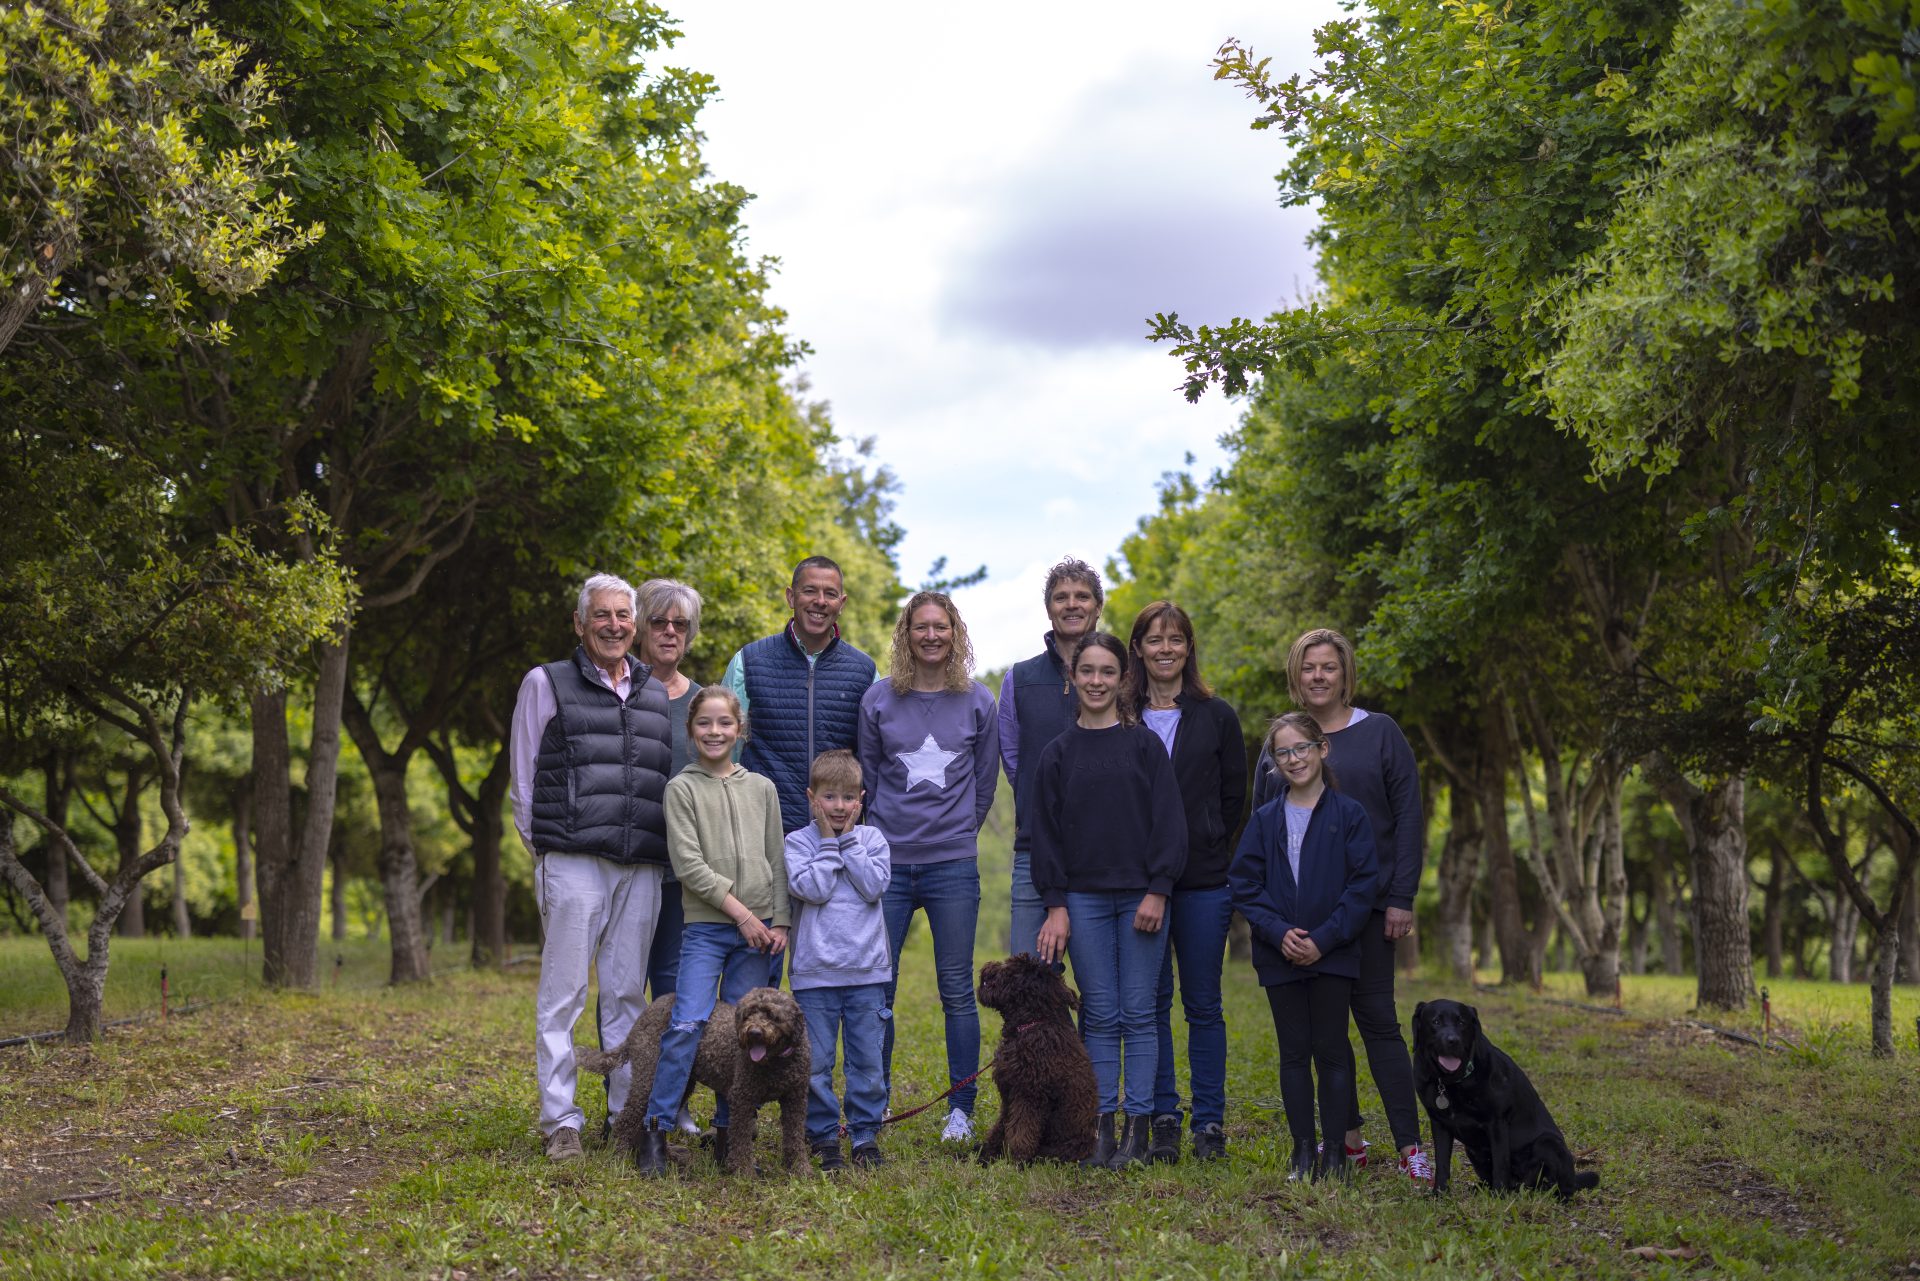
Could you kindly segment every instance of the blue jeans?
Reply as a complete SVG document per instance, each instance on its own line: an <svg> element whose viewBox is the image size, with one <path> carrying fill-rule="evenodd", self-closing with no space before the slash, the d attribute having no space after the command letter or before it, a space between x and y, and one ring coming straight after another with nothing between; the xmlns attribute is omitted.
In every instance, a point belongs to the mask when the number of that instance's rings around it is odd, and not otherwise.
<svg viewBox="0 0 1920 1281"><path fill-rule="evenodd" d="M676 991L681 945L685 927L684 906L680 884L669 876L661 886L661 905L648 958L647 975L650 997L655 1000Z"/></svg>
<svg viewBox="0 0 1920 1281"><path fill-rule="evenodd" d="M1016 847L1013 853L1011 880L1011 922L1009 954L1035 953L1035 940L1045 920L1046 910L1041 897L1032 885L1030 850Z"/></svg>
<svg viewBox="0 0 1920 1281"><path fill-rule="evenodd" d="M836 1041L845 1043L845 1115L853 1147L876 1142L887 1102L887 1092L882 1070L883 1046L892 1021L883 983L840 987L812 987L792 992L805 1018L811 1054L811 1072L807 1124L808 1141L813 1145L837 1143L842 1108L833 1091Z"/></svg>
<svg viewBox="0 0 1920 1281"><path fill-rule="evenodd" d="M978 864L973 857L921 865L896 865L882 901L894 969L884 996L889 1010L895 1006L902 950L914 912L924 908L933 945L937 984L944 1013L949 1085L973 1075L978 1066L981 1035L973 982L973 953L980 898ZM978 1088L971 1082L953 1093L950 1106L972 1115ZM895 1020L887 1020L883 1052L884 1076L890 1096Z"/></svg>
<svg viewBox="0 0 1920 1281"><path fill-rule="evenodd" d="M1192 1100L1191 1129L1224 1122L1227 1037L1222 1010L1222 966L1232 912L1231 888L1224 885L1215 888L1174 892L1169 901L1165 931L1169 937L1160 972L1155 1013L1158 1056L1154 1109L1155 1115L1177 1115L1180 1110L1171 1026L1171 1011L1177 962L1180 998L1186 1024Z"/></svg>
<svg viewBox="0 0 1920 1281"><path fill-rule="evenodd" d="M766 955L748 946L735 926L709 922L688 922L683 935L678 982L671 1022L662 1036L659 1060L647 1106L648 1127L662 1129L671 1128L687 1090L699 1043L718 999L735 1003L751 989L766 985L769 969ZM728 1106L723 1098L716 1109L713 1124L720 1128L728 1124Z"/></svg>
<svg viewBox="0 0 1920 1281"><path fill-rule="evenodd" d="M1069 929L1068 949L1082 1000L1082 1035L1090 1055L1100 1095L1099 1109L1103 1114L1122 1110L1121 1081L1125 1083L1124 1111L1131 1116L1151 1115L1159 1049L1154 1029L1154 1009L1166 939L1166 928L1149 934L1135 929L1132 922L1144 893L1131 891L1067 894Z"/></svg>

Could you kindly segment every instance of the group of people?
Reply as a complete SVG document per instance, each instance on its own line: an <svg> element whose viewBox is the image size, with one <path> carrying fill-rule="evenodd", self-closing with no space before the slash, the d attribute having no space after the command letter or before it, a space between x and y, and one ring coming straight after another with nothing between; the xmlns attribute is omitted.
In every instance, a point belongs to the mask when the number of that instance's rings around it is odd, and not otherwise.
<svg viewBox="0 0 1920 1281"><path fill-rule="evenodd" d="M1003 768L1016 798L1010 947L1071 968L1100 1097L1094 1164L1115 1168L1181 1156L1183 1121L1199 1160L1224 1156L1227 1057L1221 974L1234 910L1250 924L1255 969L1271 1003L1296 1177L1338 1176L1367 1159L1346 1020L1356 1022L1406 1175L1431 1180L1419 1139L1411 1067L1393 1003L1393 941L1409 932L1422 859L1419 785L1408 743L1389 717L1353 707L1354 652L1339 632L1311 630L1294 643L1286 665L1296 709L1272 723L1250 778L1239 717L1202 679L1192 620L1163 600L1142 609L1125 640L1097 628L1105 597L1097 570L1072 558L1051 568L1042 591L1050 626L1041 652L1009 669L997 696L972 678L973 650L958 608L940 591L916 592L898 616L885 672L838 633L845 583L832 560L809 556L791 575L786 627L734 653L719 684L702 687L681 670L699 627L701 596L683 582L593 576L577 594L575 655L526 673L514 714L511 754L515 824L533 857L544 937L536 1016L541 1129L550 1160L581 1155L573 1037L595 966L601 1044L619 1044L648 1000L675 993L635 1158L642 1172L664 1172L668 1132L694 1126L682 1107L699 1040L716 1004L786 979L805 1018L813 1057L807 1136L823 1169L841 1169L843 1131L855 1165L880 1163L879 1132L889 1106L900 954L915 913L926 913L943 1016L950 1094L942 1139L970 1141L981 1036L973 986L980 889L977 842ZM1191 1101L1184 1116L1175 1076L1171 1008L1177 984L1187 1029ZM609 1116L627 1106L628 1071L618 1068L606 1083ZM724 1152L728 1121L723 1100L712 1124ZM844 1047L844 1101L833 1089Z"/></svg>

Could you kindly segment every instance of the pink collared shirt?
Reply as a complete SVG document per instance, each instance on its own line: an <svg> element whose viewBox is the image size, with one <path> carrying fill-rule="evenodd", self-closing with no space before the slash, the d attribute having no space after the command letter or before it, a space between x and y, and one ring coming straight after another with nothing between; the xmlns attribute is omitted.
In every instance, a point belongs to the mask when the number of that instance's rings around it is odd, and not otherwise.
<svg viewBox="0 0 1920 1281"><path fill-rule="evenodd" d="M552 686L543 666L536 666L525 675L518 693L510 731L511 798L516 830L530 854L537 854L531 833L531 808L536 756L547 727L557 711L557 703ZM623 673L617 681L609 680L607 673L596 665L592 669L595 676L624 702L630 694L634 668L631 658L623 658Z"/></svg>

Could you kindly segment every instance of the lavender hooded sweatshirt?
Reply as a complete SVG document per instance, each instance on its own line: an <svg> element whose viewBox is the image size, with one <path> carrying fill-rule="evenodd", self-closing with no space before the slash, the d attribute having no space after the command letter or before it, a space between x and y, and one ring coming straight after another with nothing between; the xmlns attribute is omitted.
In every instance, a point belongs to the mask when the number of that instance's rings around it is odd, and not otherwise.
<svg viewBox="0 0 1920 1281"><path fill-rule="evenodd" d="M976 681L965 691L896 693L890 680L882 678L861 698L856 751L861 764L866 795L865 820L886 836L895 865L929 864L977 857L977 836L993 803L999 761L999 730L992 693Z"/></svg>

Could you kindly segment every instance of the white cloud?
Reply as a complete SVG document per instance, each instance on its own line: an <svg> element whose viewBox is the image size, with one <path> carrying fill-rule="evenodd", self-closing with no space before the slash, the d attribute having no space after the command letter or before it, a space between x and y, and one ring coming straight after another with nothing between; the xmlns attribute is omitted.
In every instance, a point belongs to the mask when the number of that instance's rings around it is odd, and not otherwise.
<svg viewBox="0 0 1920 1281"><path fill-rule="evenodd" d="M1337 4L978 3L962 8L873 3L775 4L768 0L700 0L679 14L686 35L666 61L713 73L722 94L701 116L712 172L757 194L746 215L751 251L782 259L771 296L815 350L805 370L844 436L879 438L879 457L901 477L902 575L915 583L938 555L962 570L986 562L991 578L961 597L983 667L1035 653L1045 621L1038 597L1045 568L1070 551L1101 566L1140 516L1155 509L1157 478L1192 452L1202 473L1221 459L1217 442L1238 411L1212 394L1197 407L1181 401L1178 364L1139 338L1148 312L1173 309L1194 322L1263 313L1309 286L1302 214L1277 209L1272 177L1284 161L1275 136L1246 129L1255 109L1230 86L1212 81L1208 62L1223 39L1238 35L1285 69L1306 65L1312 26L1342 15Z"/></svg>

